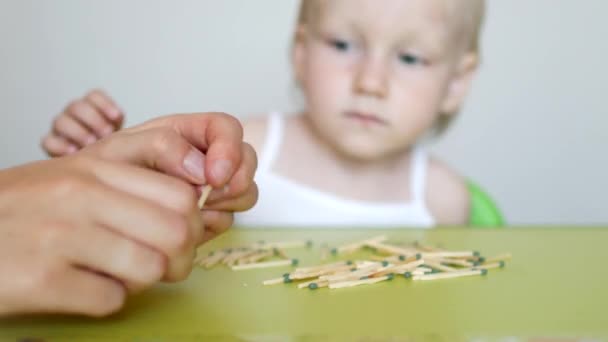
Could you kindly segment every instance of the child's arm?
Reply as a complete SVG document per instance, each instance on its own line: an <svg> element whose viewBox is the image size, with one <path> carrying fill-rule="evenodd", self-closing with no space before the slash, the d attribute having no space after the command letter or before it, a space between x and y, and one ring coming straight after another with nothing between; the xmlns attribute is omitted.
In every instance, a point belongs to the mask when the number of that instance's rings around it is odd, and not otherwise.
<svg viewBox="0 0 608 342"><path fill-rule="evenodd" d="M72 102L53 121L50 132L42 139L41 146L50 157L58 157L76 152L86 146L91 144L104 137L121 128L123 122L124 116L121 110L111 98L102 91L98 90L93 90L83 97Z"/></svg>
<svg viewBox="0 0 608 342"><path fill-rule="evenodd" d="M463 178L444 164L436 160L430 160L427 178L427 194L426 198L428 207L436 221L438 225L467 225L469 222L470 197L466 184Z"/></svg>

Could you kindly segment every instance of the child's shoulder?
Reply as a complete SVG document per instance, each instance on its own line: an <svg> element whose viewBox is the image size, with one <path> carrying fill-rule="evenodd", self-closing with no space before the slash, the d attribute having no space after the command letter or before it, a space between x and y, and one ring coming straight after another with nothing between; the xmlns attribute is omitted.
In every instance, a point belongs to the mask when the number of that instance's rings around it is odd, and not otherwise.
<svg viewBox="0 0 608 342"><path fill-rule="evenodd" d="M427 205L439 225L463 225L468 223L469 219L470 197L465 178L460 175L446 164L434 158L430 158L427 177Z"/></svg>

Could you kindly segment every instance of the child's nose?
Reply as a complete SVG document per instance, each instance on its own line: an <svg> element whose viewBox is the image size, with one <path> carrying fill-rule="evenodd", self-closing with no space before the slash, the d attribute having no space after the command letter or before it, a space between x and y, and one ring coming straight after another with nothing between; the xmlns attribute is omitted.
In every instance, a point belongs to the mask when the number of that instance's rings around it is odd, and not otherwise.
<svg viewBox="0 0 608 342"><path fill-rule="evenodd" d="M367 57L362 59L358 66L355 77L354 84L354 91L359 94L382 98L387 96L388 90L388 80L386 64L379 58Z"/></svg>

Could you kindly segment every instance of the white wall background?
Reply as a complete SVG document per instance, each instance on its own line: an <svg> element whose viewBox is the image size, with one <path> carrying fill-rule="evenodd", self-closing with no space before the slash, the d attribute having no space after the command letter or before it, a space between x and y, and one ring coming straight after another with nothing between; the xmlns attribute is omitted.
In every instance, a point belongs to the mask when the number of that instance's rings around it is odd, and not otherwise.
<svg viewBox="0 0 608 342"><path fill-rule="evenodd" d="M127 112L129 126L161 114L191 111L218 110L229 112L241 117L274 109L287 110L294 108L294 94L288 59L288 46L298 0L96 0L0 0L0 168L44 157L38 145L52 118L69 101L93 87L101 87L111 93ZM488 188L500 204L510 222L516 224L608 224L608 158L604 152L608 147L608 107L604 90L608 82L608 23L605 19L608 2L603 0L489 0L489 10L483 42L485 61L471 97L460 119L436 147L437 153L458 169Z"/></svg>

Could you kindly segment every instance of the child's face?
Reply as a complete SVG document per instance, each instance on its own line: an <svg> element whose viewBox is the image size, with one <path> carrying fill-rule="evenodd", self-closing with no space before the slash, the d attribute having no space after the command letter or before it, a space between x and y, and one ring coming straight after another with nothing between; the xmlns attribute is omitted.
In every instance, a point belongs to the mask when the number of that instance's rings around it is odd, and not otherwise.
<svg viewBox="0 0 608 342"><path fill-rule="evenodd" d="M344 156L360 160L374 160L404 151L436 123L440 113L452 113L458 110L476 64L476 55L466 51L464 40L456 35L455 24L459 19L450 14L448 2L461 0L321 0L319 10L306 24L299 27L294 49L294 63L297 78L303 90L307 103L307 114L320 135Z"/></svg>

